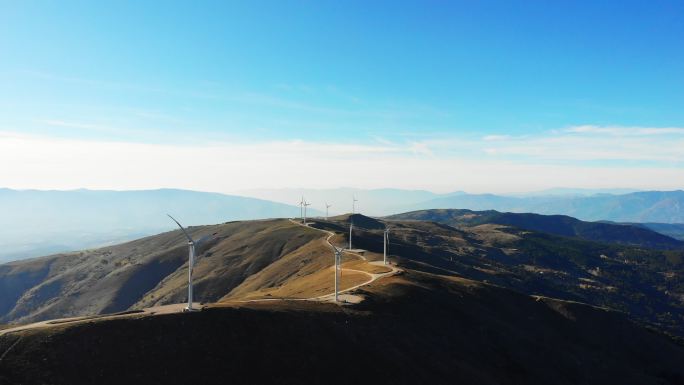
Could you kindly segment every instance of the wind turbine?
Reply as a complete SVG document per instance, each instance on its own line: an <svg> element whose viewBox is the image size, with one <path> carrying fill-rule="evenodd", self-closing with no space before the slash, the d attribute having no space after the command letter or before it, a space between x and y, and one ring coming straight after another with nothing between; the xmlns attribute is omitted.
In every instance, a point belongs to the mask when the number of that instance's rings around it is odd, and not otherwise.
<svg viewBox="0 0 684 385"><path fill-rule="evenodd" d="M188 274L188 305L184 311L194 311L198 309L193 309L193 271L195 260L195 247L200 245L204 241L210 237L210 235L203 237L198 241L194 241L192 238L178 221L174 218L171 215L167 214L178 226L181 230L188 240L189 253Z"/></svg>
<svg viewBox="0 0 684 385"><path fill-rule="evenodd" d="M300 211L300 219L302 219L303 221L304 215L304 198L302 195L300 202L299 201Z"/></svg>
<svg viewBox="0 0 684 385"><path fill-rule="evenodd" d="M326 207L326 214L325 219L328 220L328 210L332 205L327 203L327 202L325 203Z"/></svg>
<svg viewBox="0 0 684 385"><path fill-rule="evenodd" d="M303 220L303 224L306 225L306 216L307 206L310 206L311 204L312 203L307 203L304 199L303 201L304 213Z"/></svg>
<svg viewBox="0 0 684 385"><path fill-rule="evenodd" d="M389 235L389 228L387 228L384 230L383 257L383 261L384 265L387 265L387 249L389 241L388 237Z"/></svg>
<svg viewBox="0 0 684 385"><path fill-rule="evenodd" d="M341 255L344 250L333 245L332 246L334 250L334 255L335 273L334 280L335 302L338 302L339 284L341 280L340 274L341 270L340 268L341 260Z"/></svg>
<svg viewBox="0 0 684 385"><path fill-rule="evenodd" d="M351 214L350 221L349 240L349 248L351 251L352 247L352 242L353 224L353 218L355 211L355 203L358 201L353 194L352 216Z"/></svg>

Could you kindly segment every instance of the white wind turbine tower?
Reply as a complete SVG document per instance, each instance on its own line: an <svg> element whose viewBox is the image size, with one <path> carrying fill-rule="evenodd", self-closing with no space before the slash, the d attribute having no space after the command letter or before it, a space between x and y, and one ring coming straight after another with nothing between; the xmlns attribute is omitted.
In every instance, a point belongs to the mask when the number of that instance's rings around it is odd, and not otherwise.
<svg viewBox="0 0 684 385"><path fill-rule="evenodd" d="M312 204L310 203L309 203L304 200L303 201L304 213L303 220L303 224L306 225L307 210L307 206L309 206Z"/></svg>
<svg viewBox="0 0 684 385"><path fill-rule="evenodd" d="M344 249L332 245L334 250L334 257L335 271L334 282L335 302L338 302L339 285L341 280L340 275L341 270L340 268L341 260L341 256Z"/></svg>
<svg viewBox="0 0 684 385"><path fill-rule="evenodd" d="M211 236L206 236L195 242L192 238L178 221L174 218L171 215L167 214L178 226L188 240L189 253L188 274L188 305L184 311L194 311L193 307L193 270L195 262L195 247L202 243L202 242Z"/></svg>
<svg viewBox="0 0 684 385"><path fill-rule="evenodd" d="M327 203L327 202L325 203L326 207L326 214L325 219L328 220L329 213L329 209L332 205Z"/></svg>
<svg viewBox="0 0 684 385"><path fill-rule="evenodd" d="M304 214L304 198L302 195L300 202L299 201L300 211L300 220L301 218L303 222Z"/></svg>
<svg viewBox="0 0 684 385"><path fill-rule="evenodd" d="M352 215L351 213L350 221L349 240L349 248L351 251L352 247L352 243L353 225L353 216L355 212L355 204L358 200L353 195Z"/></svg>
<svg viewBox="0 0 684 385"><path fill-rule="evenodd" d="M387 265L387 251L389 240L388 235L389 237L389 228L387 228L384 230L383 257L383 261L384 265Z"/></svg>

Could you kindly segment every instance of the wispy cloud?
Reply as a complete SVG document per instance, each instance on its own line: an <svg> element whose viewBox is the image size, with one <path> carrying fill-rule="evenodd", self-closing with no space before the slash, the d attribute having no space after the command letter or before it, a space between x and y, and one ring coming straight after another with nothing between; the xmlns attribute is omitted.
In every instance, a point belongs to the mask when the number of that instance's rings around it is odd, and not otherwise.
<svg viewBox="0 0 684 385"><path fill-rule="evenodd" d="M684 162L684 128L669 127L665 128L648 127L590 126L586 125L568 128L559 132L545 133L537 136L513 137L487 146L485 150L492 155L516 155L546 160L601 161L605 160L620 161Z"/></svg>
<svg viewBox="0 0 684 385"><path fill-rule="evenodd" d="M69 122L61 120L56 120L49 119L45 120L41 120L37 122L50 126L63 127L73 128L86 129L102 129L102 127L94 124L81 123L77 122Z"/></svg>
<svg viewBox="0 0 684 385"><path fill-rule="evenodd" d="M642 136L665 135L684 135L684 127L635 127L613 126L579 125L562 130L569 133L576 133L591 134L619 136Z"/></svg>

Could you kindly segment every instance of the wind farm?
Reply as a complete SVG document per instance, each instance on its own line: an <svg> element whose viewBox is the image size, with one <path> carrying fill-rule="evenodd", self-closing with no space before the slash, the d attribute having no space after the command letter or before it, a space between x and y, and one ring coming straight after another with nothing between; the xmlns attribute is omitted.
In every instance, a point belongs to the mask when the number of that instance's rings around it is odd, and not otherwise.
<svg viewBox="0 0 684 385"><path fill-rule="evenodd" d="M113 2L0 1L0 272L0 385L242 384L257 385L452 385L683 385L684 381L684 96L683 2L565 1L361 2L281 0L268 1L159 2L120 0Z"/></svg>
<svg viewBox="0 0 684 385"><path fill-rule="evenodd" d="M330 216L328 202L325 213L310 218L307 208L315 204L301 196L299 216L188 227L167 213L177 230L103 249L16 262L0 271L0 282L9 282L10 311L3 316L12 323L0 328L0 365L11 367L7 378L39 384L47 375L74 384L98 382L112 368L103 362L116 352L123 352L157 371L163 370L180 380L185 374L120 345L106 334L127 322L134 328L118 334L139 341L133 344L162 355L168 348L159 348L167 333L184 333L180 325L189 325L194 341L185 345L219 357L243 354L247 343L221 333L226 324L261 341L277 344L249 354L285 354L284 346L301 343L301 333L314 333L315 341L304 352L331 348L332 339L353 338L356 344L342 343L342 350L363 350L394 372L403 374L395 383L416 383L411 374L425 364L400 354L405 336L415 334L416 323L425 330L411 344L447 338L448 344L423 344L429 353L449 358L448 363L432 365L433 370L420 376L439 382L449 377L478 384L483 373L505 380L515 372L495 366L498 359L516 363L535 376L554 383L556 376L549 368L559 364L547 359L562 346L567 346L566 333L576 335L580 342L574 347L587 353L596 351L596 340L608 347L621 340L620 350L626 353L607 369L596 361L581 372L585 379L599 373L623 380L646 373L647 382L663 379L633 361L634 372L624 372L623 362L643 352L644 345L663 354L644 354L646 361L658 357L660 368L676 373L684 353L668 336L684 335L676 320L684 311L670 301L653 298L649 313L618 313L608 308L637 306L630 298L643 298L646 281L671 281L675 275L668 261L647 268L632 257L647 255L651 262L684 259L684 243L647 229L629 225L570 221L565 217L458 210L426 210L373 218L360 214L354 194L350 213ZM85 360L92 367L105 367L104 371L32 370L35 340L61 341L65 333L74 333L78 339L85 330L95 330L106 350ZM517 336L502 343L500 337L462 332L475 326L470 322L495 330L512 329ZM187 359L203 372L195 378L208 383L218 380L215 363ZM271 383L271 379L243 371L253 365L230 366L240 381ZM75 364L64 351L64 341L47 347L61 367ZM615 288L638 271L644 277L627 298ZM300 381L318 368L304 364L304 371L296 370L277 376ZM551 327L544 335L555 346L544 351L534 343L540 330ZM454 344L472 346L468 358L450 353ZM26 274L35 279L27 288L11 285ZM436 319L441 325L456 321L456 327L446 332L433 326ZM380 381L385 376L366 366L363 372ZM460 372L449 369L456 363L468 365L471 371ZM656 325L663 334L650 334L643 325ZM568 239L567 224L571 223L579 231ZM560 366L574 365L570 357L561 357ZM137 332L143 325L154 325L154 332ZM355 376L342 375L339 381L361 381ZM522 355L511 358L505 353L514 348ZM369 343L378 332L384 342ZM494 352L496 360L476 358ZM381 327L368 324L367 319L377 319ZM311 318L330 326L311 325ZM585 277L604 275L603 282ZM504 326L490 323L503 317ZM586 268L586 255L595 255ZM337 324L351 325L337 331ZM291 325L285 331L279 321ZM143 370L132 371L139 379ZM567 262L559 267L558 256ZM48 270L46 278L36 273ZM590 333L591 343L582 341Z"/></svg>
<svg viewBox="0 0 684 385"><path fill-rule="evenodd" d="M477 322L491 322L488 314L496 314L525 340L552 321L561 332L546 335L562 346L562 333L587 333L567 317L558 317L558 311L568 312L600 329L600 338L615 338L614 324L625 317L612 312L607 320L602 309L526 293L551 282L536 271L547 271L553 265L538 261L534 271L527 268L516 270L498 257L522 236L529 242L543 242L534 232L481 225L458 229L427 221L396 218L372 218L355 213L307 221L297 218L239 222L187 228L177 223L178 230L128 244L92 252L84 260L114 269L106 277L81 280L80 293L116 292L112 297L82 297L75 293L61 296L58 301L35 305L33 313L22 300L14 314L24 314L20 324L0 330L0 350L10 350L1 364L21 362L31 350L24 344L50 334L50 349L60 350L63 332L75 333L76 339L87 328L101 336L104 350L91 359L123 351L152 368L158 365L101 334L127 324L125 335L159 354L166 355L155 347L165 333L175 333L179 324L193 325L191 334L208 353L220 355L219 349L235 349L246 344L217 331L228 325L252 336L281 344L296 344L303 329L315 334L315 349L323 349L338 332L324 332L317 323L347 325L339 338L360 338L354 348L343 342L342 349L366 349L375 359L404 376L407 383L413 380L406 370L416 370L416 363L400 358L398 342L414 331L416 321L425 328L418 339L443 337L454 343L468 335L471 347L484 343L499 356L498 337L484 337L462 332L467 323L446 331L435 329L433 321L445 322L464 311ZM681 354L665 338L645 333L637 325L620 323L641 341L638 346L656 346L670 358L660 361L666 367ZM380 333L393 358L388 360L364 341L379 330L365 323L369 313L382 325ZM482 372L505 378L511 372L491 366L490 360L455 358ZM515 362L531 370L550 356L525 342L519 349L535 356L535 361L514 357ZM212 363L189 358L203 372L197 377L210 382L216 375ZM470 372L455 373L440 366L427 377L441 380L440 373L477 382ZM102 303L89 314L68 313L84 300ZM348 250L347 229L353 217L356 228L356 250ZM79 276L56 275L48 280L69 287ZM202 239L201 256L189 265L188 246L199 244ZM43 261L57 267L76 262L71 255ZM281 378L305 378L313 367L306 365L307 371L291 370ZM243 368L230 365L237 378L267 380L259 375L250 378ZM158 332L137 335L137 324L153 324ZM80 383L68 372L36 371L42 373ZM152 257L148 260L137 258L142 264L126 262L133 252ZM100 378L98 373L82 370L83 382ZM423 344L431 353L450 357L448 352ZM40 268L40 260L21 266L21 271ZM572 247L594 248L590 242L575 240ZM491 298L514 302L513 308L502 307ZM105 285L123 281L118 290L104 291ZM170 263L178 267L166 276L159 274ZM11 378L33 378L12 369ZM611 260L598 258L603 268L609 271ZM117 273L129 271L127 280L114 279ZM556 285L547 289L549 293L570 288ZM138 293L122 290L132 285L143 289ZM557 239L558 253L569 240ZM157 275L157 281L144 282L139 279ZM392 261L389 257L389 233L392 237ZM50 319L49 314L62 314L68 318ZM281 352L280 346L258 351ZM585 301L601 301L600 297L588 296ZM543 370L535 374L554 378ZM279 322L291 325L288 333ZM55 360L64 363L69 354ZM86 265L68 269L82 271ZM611 376L622 378L613 368ZM618 252L629 253L629 245ZM429 319L433 327L419 321ZM525 287L521 282L537 282ZM477 254L489 255L483 261ZM624 345L627 352L636 347ZM368 367L364 373L377 373ZM464 244L479 251L468 251ZM447 305L450 313L440 311ZM171 369L179 379L184 376ZM256 272L251 266L263 266ZM346 381L356 377L341 376ZM484 352L472 351L475 357ZM537 321L528 320L531 313Z"/></svg>

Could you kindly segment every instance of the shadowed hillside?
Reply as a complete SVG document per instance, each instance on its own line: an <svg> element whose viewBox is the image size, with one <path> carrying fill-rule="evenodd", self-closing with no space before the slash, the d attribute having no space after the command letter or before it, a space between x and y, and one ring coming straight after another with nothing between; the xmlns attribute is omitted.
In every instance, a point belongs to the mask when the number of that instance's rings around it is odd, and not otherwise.
<svg viewBox="0 0 684 385"><path fill-rule="evenodd" d="M458 276L499 285L532 295L540 295L587 303L624 311L635 319L684 337L684 250L656 250L640 247L584 240L576 237L565 237L492 223L485 223L457 228L444 224L427 221L407 220L389 220L384 223L390 228L389 252L393 261L397 261L401 267L450 276ZM382 232L371 218L372 230L355 225L354 246L382 254ZM337 231L347 237L349 217L341 217L343 222L317 222L315 226Z"/></svg>
<svg viewBox="0 0 684 385"><path fill-rule="evenodd" d="M45 384L195 383L222 384L229 378L231 383L274 384L328 383L332 384L389 383L396 384L443 383L492 384L676 384L684 381L684 349L662 336L635 326L621 314L576 303L531 297L482 283L409 271L403 275L383 280L360 291L368 298L359 305L348 307L307 302L274 302L212 306L199 313L152 316L131 315L123 318L91 321L26 331L0 336L0 352L10 351L0 363L0 383Z"/></svg>

